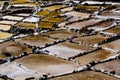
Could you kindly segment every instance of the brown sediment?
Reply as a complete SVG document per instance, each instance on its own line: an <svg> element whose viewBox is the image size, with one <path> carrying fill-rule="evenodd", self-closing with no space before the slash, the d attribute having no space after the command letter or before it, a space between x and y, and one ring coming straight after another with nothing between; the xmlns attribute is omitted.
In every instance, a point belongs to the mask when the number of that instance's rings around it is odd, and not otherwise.
<svg viewBox="0 0 120 80"><path fill-rule="evenodd" d="M106 50L98 50L94 52L92 52L87 54L76 58L76 61L77 59L80 63L81 64L86 65L84 64L89 64L91 62L95 61L99 61L107 58L116 54L116 53L111 52Z"/></svg>
<svg viewBox="0 0 120 80"><path fill-rule="evenodd" d="M26 47L28 46L18 44L14 42L10 41L2 43L0 45L0 57L4 57L17 56L23 53L24 52L31 52L32 50L33 49Z"/></svg>
<svg viewBox="0 0 120 80"><path fill-rule="evenodd" d="M120 80L118 79L108 75L106 75L102 73L91 71L83 71L83 72L71 74L67 75L54 78L50 79L47 80Z"/></svg>
<svg viewBox="0 0 120 80"><path fill-rule="evenodd" d="M54 40L46 37L43 37L39 35L34 35L36 36L28 36L24 38L17 39L14 41L18 42L23 43L21 44L25 43L29 45L43 47L41 46L45 46L45 44L49 44L54 42Z"/></svg>
<svg viewBox="0 0 120 80"><path fill-rule="evenodd" d="M44 16L49 14L51 12L47 10L43 10L36 13L37 16Z"/></svg>
<svg viewBox="0 0 120 80"><path fill-rule="evenodd" d="M106 28L110 27L114 22L114 20L106 20L108 21L103 21L99 22L94 26L89 27L89 29L100 30L104 30Z"/></svg>
<svg viewBox="0 0 120 80"><path fill-rule="evenodd" d="M70 24L66 25L66 27L76 29L83 29L81 28L91 25L93 25L101 20L97 19L88 19L90 20L86 20L78 22L77 22Z"/></svg>
<svg viewBox="0 0 120 80"><path fill-rule="evenodd" d="M54 31L45 33L42 35L49 35L51 37L55 38L64 39L74 36L81 36L81 35L74 32L72 32L65 30L57 30L59 31Z"/></svg>
<svg viewBox="0 0 120 80"><path fill-rule="evenodd" d="M53 11L58 9L63 8L66 6L64 5L52 5L54 6L49 6L44 8L44 10L46 10Z"/></svg>
<svg viewBox="0 0 120 80"><path fill-rule="evenodd" d="M58 11L54 11L47 15L49 17L56 17L60 16L60 14L64 13L59 11Z"/></svg>
<svg viewBox="0 0 120 80"><path fill-rule="evenodd" d="M93 67L93 68L106 70L109 71L115 71L117 75L120 75L120 67L119 69L120 63L120 59L117 59L107 62L99 64Z"/></svg>
<svg viewBox="0 0 120 80"><path fill-rule="evenodd" d="M41 21L51 22L54 23L58 23L64 20L63 18L58 18L46 17L47 18L43 18Z"/></svg>
<svg viewBox="0 0 120 80"><path fill-rule="evenodd" d="M67 43L68 42L64 43L60 46L62 46L63 45L69 48L71 48L80 49L84 51L85 50L89 50L91 48L89 46L77 45L79 44ZM79 46L79 47L78 48L78 46ZM81 46L81 47L80 48L80 46Z"/></svg>
<svg viewBox="0 0 120 80"><path fill-rule="evenodd" d="M81 5L77 5L79 6L75 6L75 9L82 10L84 10L92 12L96 11L101 7L99 6L94 6L88 5L90 6Z"/></svg>
<svg viewBox="0 0 120 80"><path fill-rule="evenodd" d="M108 20L110 21L106 21L99 23L96 25L94 26L103 27L107 27L111 25L114 21L112 20Z"/></svg>
<svg viewBox="0 0 120 80"><path fill-rule="evenodd" d="M38 73L43 73L47 74L52 75L63 73L68 71L72 71L70 70L74 69L78 67L78 65L72 62L60 59L55 57L42 54L31 54L27 56L20 59L15 60L15 62L22 65L28 69L32 71L34 71Z"/></svg>
<svg viewBox="0 0 120 80"><path fill-rule="evenodd" d="M85 18L89 18L90 14L89 13L85 13L73 11L71 11L64 14L66 15L70 15L76 17Z"/></svg>
<svg viewBox="0 0 120 80"><path fill-rule="evenodd" d="M93 45L107 39L109 37L107 37L97 34L98 35L94 35L82 37L74 39L73 40L73 41L78 42L84 42L90 45Z"/></svg>
<svg viewBox="0 0 120 80"><path fill-rule="evenodd" d="M114 27L110 29L103 31L106 32L116 34L120 34L120 26L115 26L117 27Z"/></svg>
<svg viewBox="0 0 120 80"><path fill-rule="evenodd" d="M36 28L35 27L35 23L23 22L21 22L15 25L18 27L22 27L32 29Z"/></svg>
<svg viewBox="0 0 120 80"><path fill-rule="evenodd" d="M44 16L51 17L55 17L59 16L62 12L58 11L54 11L52 12L48 10L43 10L36 13L37 16Z"/></svg>
<svg viewBox="0 0 120 80"><path fill-rule="evenodd" d="M105 44L100 45L105 48L111 48L109 49L119 50L120 52L120 39L116 40Z"/></svg>
<svg viewBox="0 0 120 80"><path fill-rule="evenodd" d="M55 24L56 23L49 22L41 21L38 23L38 27L41 28L51 29L54 28Z"/></svg>
<svg viewBox="0 0 120 80"><path fill-rule="evenodd" d="M119 17L120 15L119 13L111 12L104 12L99 15L104 16L110 17L108 16L114 16L115 18L115 16Z"/></svg>

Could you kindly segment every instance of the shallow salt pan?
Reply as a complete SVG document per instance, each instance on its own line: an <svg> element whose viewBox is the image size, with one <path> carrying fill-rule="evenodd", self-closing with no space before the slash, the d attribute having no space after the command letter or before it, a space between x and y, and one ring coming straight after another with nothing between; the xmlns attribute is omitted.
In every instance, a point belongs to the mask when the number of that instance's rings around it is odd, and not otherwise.
<svg viewBox="0 0 120 80"><path fill-rule="evenodd" d="M81 3L83 4L87 3L92 4L103 4L104 2L104 0L103 2L95 1L85 1ZM104 3L109 4L116 5L120 5L119 3L115 2L106 2Z"/></svg>
<svg viewBox="0 0 120 80"><path fill-rule="evenodd" d="M78 64L72 62L57 58L52 56L41 54L31 54L27 56L16 60L15 62L22 65L33 72L37 72L39 74L44 73L48 75L54 75L59 74L73 70L76 68L78 68Z"/></svg>
<svg viewBox="0 0 120 80"><path fill-rule="evenodd" d="M115 73L120 76L120 67L119 69L120 63L120 59L117 59L107 62L99 64L98 63L95 67L94 65L93 68L101 70L113 71L117 72Z"/></svg>
<svg viewBox="0 0 120 80"><path fill-rule="evenodd" d="M50 44L54 42L54 40L50 38L39 36L41 35L37 35L33 36L28 36L24 38L17 39L14 41L18 42L23 43L21 44L25 43L29 45L43 47L41 46L45 46L45 44Z"/></svg>
<svg viewBox="0 0 120 80"><path fill-rule="evenodd" d="M91 71L83 71L83 72L71 74L58 77L57 77L51 79L47 79L50 80L120 80L116 78L102 73Z"/></svg>
<svg viewBox="0 0 120 80"><path fill-rule="evenodd" d="M54 6L49 6L44 8L44 10L48 10L52 11L65 7L65 5L52 5Z"/></svg>
<svg viewBox="0 0 120 80"><path fill-rule="evenodd" d="M87 3L92 4L103 4L104 2L92 1L85 1L81 3L83 4Z"/></svg>
<svg viewBox="0 0 120 80"><path fill-rule="evenodd" d="M25 13L27 14L23 13L17 13L19 14L15 14L13 15L24 16L29 16L30 14Z"/></svg>
<svg viewBox="0 0 120 80"><path fill-rule="evenodd" d="M0 65L0 74L6 75L11 78L15 80L24 80L24 79L29 77L33 77L36 76L34 77L38 76L38 74L33 73L35 72L30 72L32 71L25 69L27 68L22 67L22 65L20 66L19 64L15 63L10 63L12 64L7 63L6 64ZM39 75L40 76L40 73Z"/></svg>
<svg viewBox="0 0 120 80"><path fill-rule="evenodd" d="M96 19L88 19L90 20L79 21L81 22L75 22L67 25L65 26L69 28L72 29L70 28L77 29L82 29L82 28L87 26L96 24L98 22L102 20Z"/></svg>
<svg viewBox="0 0 120 80"><path fill-rule="evenodd" d="M0 30L8 30L13 26L9 25L0 24Z"/></svg>
<svg viewBox="0 0 120 80"><path fill-rule="evenodd" d="M13 34L10 33L0 32L0 39L3 39L11 37Z"/></svg>
<svg viewBox="0 0 120 80"><path fill-rule="evenodd" d="M35 7L40 5L36 3L23 3L21 4L14 4L12 5L16 7L20 6L18 7L24 7L22 6L27 7Z"/></svg>
<svg viewBox="0 0 120 80"><path fill-rule="evenodd" d="M28 17L22 21L29 22L36 22L40 19L36 17Z"/></svg>
<svg viewBox="0 0 120 80"><path fill-rule="evenodd" d="M17 20L18 21L23 19L23 17L14 16L10 16L9 15L1 17L4 19L13 20Z"/></svg>
<svg viewBox="0 0 120 80"><path fill-rule="evenodd" d="M12 21L11 21L4 20L0 21L1 24L8 24L13 25L17 23L18 22Z"/></svg>
<svg viewBox="0 0 120 80"><path fill-rule="evenodd" d="M65 13L65 15L67 15L77 17L83 18L87 18L91 15L89 13L85 13L73 11L70 12Z"/></svg>
<svg viewBox="0 0 120 80"><path fill-rule="evenodd" d="M64 12L66 11L70 11L73 10L73 7L68 7L60 10Z"/></svg>
<svg viewBox="0 0 120 80"><path fill-rule="evenodd" d="M86 51L93 49L91 47L80 45L66 42L65 42L58 44L44 49L44 50L48 50L50 53L48 54L55 55L56 55L63 58L67 57L71 57L79 54L79 53L88 52Z"/></svg>
<svg viewBox="0 0 120 80"><path fill-rule="evenodd" d="M101 46L105 48L113 49L117 51L120 51L120 39L114 41L101 45Z"/></svg>

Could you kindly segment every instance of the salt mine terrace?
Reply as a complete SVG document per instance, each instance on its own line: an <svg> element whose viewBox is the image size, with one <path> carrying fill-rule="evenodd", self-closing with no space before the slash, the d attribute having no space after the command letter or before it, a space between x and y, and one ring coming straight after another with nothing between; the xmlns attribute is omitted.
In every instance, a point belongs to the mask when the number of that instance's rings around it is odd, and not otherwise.
<svg viewBox="0 0 120 80"><path fill-rule="evenodd" d="M120 5L119 1L115 0L104 0L106 1L92 0L81 1L77 0L45 0L1 0L0 3L0 80L120 80L120 72L119 68L120 50L119 45L120 47Z"/></svg>

